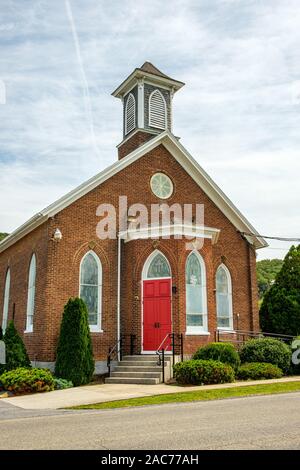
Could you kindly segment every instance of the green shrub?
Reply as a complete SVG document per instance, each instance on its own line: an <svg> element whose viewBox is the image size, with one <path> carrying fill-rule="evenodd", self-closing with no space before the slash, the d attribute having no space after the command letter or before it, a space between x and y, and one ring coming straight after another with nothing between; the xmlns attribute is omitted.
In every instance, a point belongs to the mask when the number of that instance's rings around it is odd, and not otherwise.
<svg viewBox="0 0 300 470"><path fill-rule="evenodd" d="M55 390L59 390L64 389L71 388L73 387L73 383L72 382L65 379L54 377L54 386Z"/></svg>
<svg viewBox="0 0 300 470"><path fill-rule="evenodd" d="M291 361L291 351L289 347L281 341L276 339L270 338L261 338L259 339L252 339L247 341L241 348L240 352L240 356L242 363L255 362L261 362L270 363L278 366L285 374L289 369Z"/></svg>
<svg viewBox="0 0 300 470"><path fill-rule="evenodd" d="M283 373L281 369L277 366L269 363L251 362L253 363L248 363L244 364L239 368L237 373L237 377L242 380L252 380L269 379L278 378L282 377Z"/></svg>
<svg viewBox="0 0 300 470"><path fill-rule="evenodd" d="M2 368L7 371L15 369L21 367L31 368L31 365L25 346L21 337L16 329L13 321L10 321L7 326L4 336L4 340L6 348L6 363Z"/></svg>
<svg viewBox="0 0 300 470"><path fill-rule="evenodd" d="M92 345L88 322L88 313L87 308L82 299L76 298L69 300L64 309L59 339L58 343L55 370L55 376L71 381L76 386L89 383L93 376L95 365L93 357Z"/></svg>
<svg viewBox="0 0 300 470"><path fill-rule="evenodd" d="M32 368L33 369L23 368L17 368L17 369L5 372L0 376L0 380L2 383L4 388L17 394L40 392L45 392L49 391L54 390L54 380L52 375L50 371L46 369Z"/></svg>
<svg viewBox="0 0 300 470"><path fill-rule="evenodd" d="M195 354L194 353L193 359L198 360L203 359L207 360L210 359L222 362L223 363L228 364L232 366L234 370L237 370L240 364L239 354L231 343L210 343L203 347L199 348Z"/></svg>
<svg viewBox="0 0 300 470"><path fill-rule="evenodd" d="M188 360L175 364L174 369L174 377L179 384L191 384L195 385L210 384L226 383L234 381L234 371L232 367L219 361L209 360Z"/></svg>

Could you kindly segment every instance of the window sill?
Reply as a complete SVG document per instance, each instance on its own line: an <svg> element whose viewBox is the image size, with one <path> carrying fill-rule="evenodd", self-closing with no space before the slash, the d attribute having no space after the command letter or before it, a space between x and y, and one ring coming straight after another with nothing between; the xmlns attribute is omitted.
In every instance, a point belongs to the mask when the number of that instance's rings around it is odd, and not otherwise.
<svg viewBox="0 0 300 470"><path fill-rule="evenodd" d="M221 327L220 327L216 329L218 330L218 331L230 334L234 334L237 332L231 328L227 328L229 329Z"/></svg>
<svg viewBox="0 0 300 470"><path fill-rule="evenodd" d="M101 329L99 328L91 328L90 326L90 333L102 333L105 332Z"/></svg>
<svg viewBox="0 0 300 470"><path fill-rule="evenodd" d="M24 332L24 334L33 333L33 329L26 329Z"/></svg>
<svg viewBox="0 0 300 470"><path fill-rule="evenodd" d="M205 331L186 331L185 335L188 336L210 336L210 333Z"/></svg>

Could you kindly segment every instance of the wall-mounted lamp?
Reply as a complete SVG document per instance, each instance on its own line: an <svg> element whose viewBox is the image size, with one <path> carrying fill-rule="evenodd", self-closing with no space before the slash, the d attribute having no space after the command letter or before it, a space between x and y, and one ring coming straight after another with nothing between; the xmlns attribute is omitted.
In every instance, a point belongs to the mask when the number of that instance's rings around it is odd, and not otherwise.
<svg viewBox="0 0 300 470"><path fill-rule="evenodd" d="M59 228L56 228L56 229L52 238L50 239L53 241L57 242L61 241L62 237L62 234Z"/></svg>

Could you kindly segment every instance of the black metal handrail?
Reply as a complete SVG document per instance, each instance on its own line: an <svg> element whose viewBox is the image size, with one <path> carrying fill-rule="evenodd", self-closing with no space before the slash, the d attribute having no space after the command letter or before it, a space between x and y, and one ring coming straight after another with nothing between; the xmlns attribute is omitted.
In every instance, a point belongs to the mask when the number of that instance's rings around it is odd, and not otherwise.
<svg viewBox="0 0 300 470"><path fill-rule="evenodd" d="M260 338L267 337L279 339L285 342L291 342L296 337L289 335L259 331L236 330L216 329L215 332L215 338L216 342L225 342L229 339L222 339L220 335L232 335L233 337L230 342L239 344L243 344L249 339L254 338Z"/></svg>
<svg viewBox="0 0 300 470"><path fill-rule="evenodd" d="M165 353L169 347L169 345L172 349L171 348L172 354L172 372L175 364L176 342L175 338L179 338L180 355L181 363L183 360L183 334L168 333L165 337L156 351L156 353L158 356L158 360L157 364L162 366L162 378L163 384L165 381ZM167 339L171 339L171 344L170 342L165 349L163 346Z"/></svg>
<svg viewBox="0 0 300 470"><path fill-rule="evenodd" d="M110 378L111 372L111 364L112 360L118 358L119 356L122 361L124 342L124 341L128 336L130 339L130 355L134 354L136 335L132 334L128 334L130 335L122 335L120 339L116 342L114 346L109 348L107 358L107 363L108 375Z"/></svg>

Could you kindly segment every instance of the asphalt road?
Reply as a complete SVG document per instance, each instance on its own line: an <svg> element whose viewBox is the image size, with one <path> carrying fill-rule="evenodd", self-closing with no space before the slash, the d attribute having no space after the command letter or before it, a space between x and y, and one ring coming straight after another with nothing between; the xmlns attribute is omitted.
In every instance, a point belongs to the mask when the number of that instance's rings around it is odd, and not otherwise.
<svg viewBox="0 0 300 470"><path fill-rule="evenodd" d="M9 406L0 406L0 449L123 449L150 449L154 450L197 449L300 449L300 393L242 398L215 401L142 407L128 409L93 411L25 411Z"/></svg>

